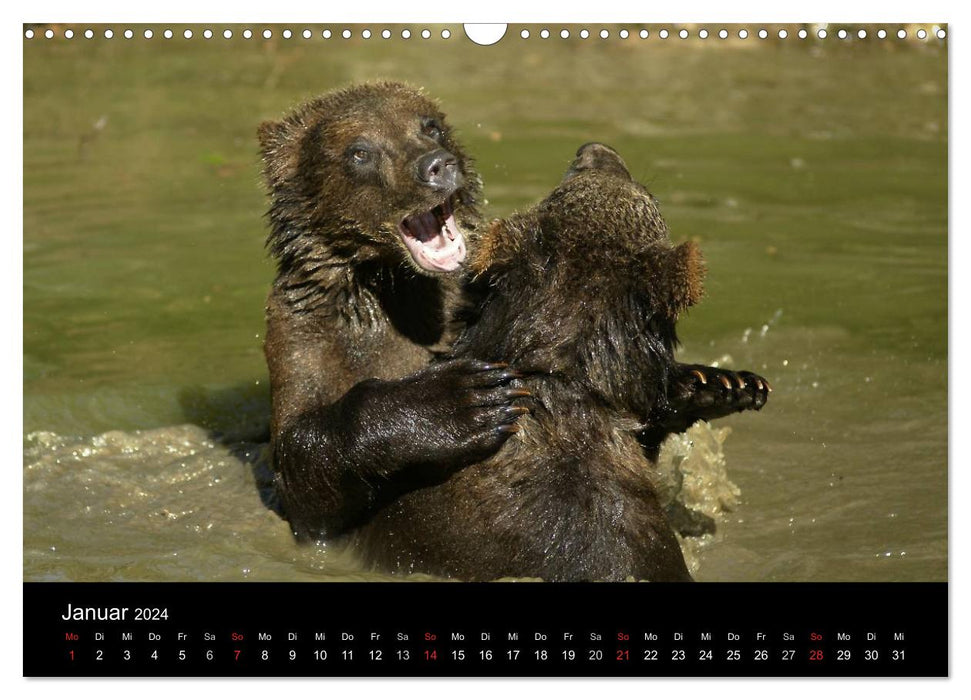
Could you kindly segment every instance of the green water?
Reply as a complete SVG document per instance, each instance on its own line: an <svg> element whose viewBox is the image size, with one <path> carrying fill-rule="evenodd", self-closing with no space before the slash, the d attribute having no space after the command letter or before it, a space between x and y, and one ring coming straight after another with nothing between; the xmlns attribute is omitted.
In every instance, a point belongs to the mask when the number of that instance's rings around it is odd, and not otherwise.
<svg viewBox="0 0 971 700"><path fill-rule="evenodd" d="M274 270L263 249L265 200L258 177L255 126L310 96L353 81L387 77L419 84L441 101L483 174L489 215L502 216L541 197L555 185L577 146L592 139L611 143L660 200L674 239L698 239L708 262L707 297L682 323L683 359L750 369L766 375L776 388L766 409L719 422L730 429L721 457L741 501L719 517L719 535L698 545L696 577L702 580L945 580L947 567L947 52L940 42L741 41L632 39L520 40L514 27L496 47L474 47L455 26L450 40L319 39L221 39L182 38L124 39L116 26L114 39L24 40L24 574L27 579L159 580L372 578L347 553L295 547L284 524L262 504L257 487L269 399L262 353L263 303Z"/></svg>

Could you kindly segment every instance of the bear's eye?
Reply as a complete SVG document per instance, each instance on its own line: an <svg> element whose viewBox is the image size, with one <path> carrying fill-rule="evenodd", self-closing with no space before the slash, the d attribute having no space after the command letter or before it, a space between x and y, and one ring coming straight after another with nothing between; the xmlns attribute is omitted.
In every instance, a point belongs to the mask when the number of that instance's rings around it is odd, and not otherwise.
<svg viewBox="0 0 971 700"><path fill-rule="evenodd" d="M347 150L347 154L348 160L355 165L364 165L370 162L373 156L372 152L368 149L362 146L353 146Z"/></svg>
<svg viewBox="0 0 971 700"><path fill-rule="evenodd" d="M444 134L442 126L434 119L427 119L423 122L422 129L423 134L436 141L441 141Z"/></svg>

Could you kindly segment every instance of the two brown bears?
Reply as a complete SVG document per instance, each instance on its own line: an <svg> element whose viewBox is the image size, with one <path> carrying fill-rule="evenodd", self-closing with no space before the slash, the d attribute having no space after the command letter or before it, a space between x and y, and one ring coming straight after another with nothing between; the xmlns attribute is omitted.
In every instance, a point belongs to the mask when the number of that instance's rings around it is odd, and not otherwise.
<svg viewBox="0 0 971 700"><path fill-rule="evenodd" d="M509 576L537 576L549 580L690 580L680 549L651 479L651 463L663 438L694 423L765 404L769 384L754 375L674 362L676 315L699 298L703 268L694 244L672 247L652 195L631 179L619 155L599 143L583 146L561 185L538 207L485 230L477 211L480 181L436 104L400 83L380 83L333 92L260 129L265 175L271 194L269 247L278 261L278 274L268 301L266 349L273 402L271 437L278 488L288 520L299 539L349 537L378 567L480 580ZM463 263L475 274L461 276Z"/></svg>

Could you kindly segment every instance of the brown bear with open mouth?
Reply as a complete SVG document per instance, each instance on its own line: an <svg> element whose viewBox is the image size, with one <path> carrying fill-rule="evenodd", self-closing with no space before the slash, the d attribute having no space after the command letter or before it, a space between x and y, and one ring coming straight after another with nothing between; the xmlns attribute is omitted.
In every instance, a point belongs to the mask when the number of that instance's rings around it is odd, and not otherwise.
<svg viewBox="0 0 971 700"><path fill-rule="evenodd" d="M406 493L377 513L357 541L378 566L475 580L537 576L551 581L640 579L656 581L691 581L677 540L657 495L653 466L641 443L658 440L699 420L749 408L762 408L770 388L758 375L676 363L674 359L678 315L701 298L704 265L694 242L673 246L653 195L631 178L619 154L600 143L583 146L560 186L538 206L494 225L483 238L470 266L488 286L475 323L466 328L454 347L452 357L508 362L523 375L512 384L527 393L515 403L530 412L517 423L521 430L494 455L451 475L443 484Z"/></svg>
<svg viewBox="0 0 971 700"><path fill-rule="evenodd" d="M489 457L516 431L515 420L526 411L511 404L522 392L507 386L516 374L503 365L466 359L428 365L437 351L450 347L461 288L459 270L478 234L480 181L437 105L415 89L397 83L374 83L331 92L300 107L280 121L262 123L259 130L264 176L271 197L269 247L279 267L266 307L267 333L265 344L272 394L271 443L278 490L285 514L299 540L330 538L352 530L400 494L442 481L453 470Z"/></svg>

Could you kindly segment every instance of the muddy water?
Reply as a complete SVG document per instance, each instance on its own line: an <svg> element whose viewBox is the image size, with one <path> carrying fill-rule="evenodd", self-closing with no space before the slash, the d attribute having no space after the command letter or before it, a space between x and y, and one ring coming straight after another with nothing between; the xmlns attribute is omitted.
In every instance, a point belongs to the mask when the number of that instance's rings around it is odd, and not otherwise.
<svg viewBox="0 0 971 700"><path fill-rule="evenodd" d="M28 580L353 580L382 578L361 568L349 551L295 547L266 487L265 435L268 398L261 349L262 305L273 271L263 249L265 201L258 183L255 126L305 97L351 81L382 77L419 83L442 101L485 177L489 214L503 215L540 197L553 186L578 145L594 139L612 143L660 200L675 239L698 239L708 261L707 297L681 325L682 359L752 369L769 377L776 389L766 409L703 426L666 447L664 460L681 466L686 499L718 515L718 534L684 544L700 580L945 580L947 565L947 62L940 42L725 42L640 39L522 41L515 27L497 47L486 49L457 40L349 40L30 40L24 47L24 577Z"/></svg>

